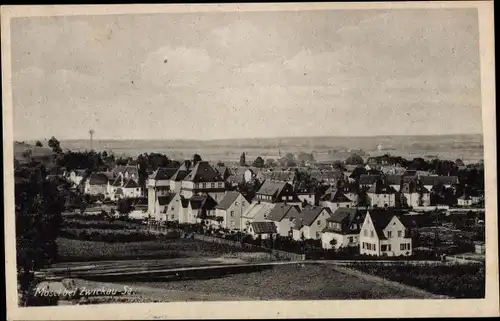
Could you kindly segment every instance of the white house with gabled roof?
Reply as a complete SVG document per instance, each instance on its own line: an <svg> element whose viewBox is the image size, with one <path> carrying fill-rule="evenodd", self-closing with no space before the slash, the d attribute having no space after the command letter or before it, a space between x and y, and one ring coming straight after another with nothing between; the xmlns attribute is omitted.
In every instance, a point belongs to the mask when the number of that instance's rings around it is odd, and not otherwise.
<svg viewBox="0 0 500 321"><path fill-rule="evenodd" d="M412 240L409 234L408 228L392 209L379 209L370 210L366 215L360 230L359 238L360 254L379 256L408 256L412 255Z"/></svg>

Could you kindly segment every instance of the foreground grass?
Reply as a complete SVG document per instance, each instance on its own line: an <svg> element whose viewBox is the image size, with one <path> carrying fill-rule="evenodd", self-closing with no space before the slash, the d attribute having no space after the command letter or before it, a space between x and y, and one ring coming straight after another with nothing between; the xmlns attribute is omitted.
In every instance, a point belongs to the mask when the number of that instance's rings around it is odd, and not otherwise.
<svg viewBox="0 0 500 321"><path fill-rule="evenodd" d="M218 278L163 282L142 282L126 283L131 286L145 286L168 290L192 292L203 294L214 294L252 298L256 300L314 300L353 299L381 299L426 298L425 294L417 293L377 282L368 281L359 277L342 273L329 266L319 265L289 265L285 266L278 266L258 272L236 274Z"/></svg>
<svg viewBox="0 0 500 321"><path fill-rule="evenodd" d="M435 294L451 296L457 298L484 298L485 294L485 272L484 265L480 264L435 265L427 264L417 266L402 263L398 263L391 265L383 265L375 263L361 263L356 263L350 264L349 267L363 272L408 285L417 287Z"/></svg>
<svg viewBox="0 0 500 321"><path fill-rule="evenodd" d="M229 245L206 242L198 240L184 239L169 240L161 239L150 241L133 242L119 243L115 242L111 243L106 242L88 241L78 240L63 238L57 238L59 257L58 262L80 262L106 260L150 259L166 259L188 257L219 257L228 254L233 254L239 252L251 252L247 250L233 247Z"/></svg>

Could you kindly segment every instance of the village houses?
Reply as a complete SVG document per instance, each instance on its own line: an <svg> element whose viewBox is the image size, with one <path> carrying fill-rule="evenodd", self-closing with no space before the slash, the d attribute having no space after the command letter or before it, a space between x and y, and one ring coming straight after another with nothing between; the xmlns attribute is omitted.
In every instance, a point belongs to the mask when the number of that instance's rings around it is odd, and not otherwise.
<svg viewBox="0 0 500 321"><path fill-rule="evenodd" d="M334 248L337 249L347 247L359 247L359 233L366 211L361 211L355 208L342 208L342 207L335 210L330 218L327 219L327 227L323 229L321 237L323 249L330 249Z"/></svg>
<svg viewBox="0 0 500 321"><path fill-rule="evenodd" d="M392 209L373 209L368 212L363 222L359 236L360 254L380 256L410 256L412 253L412 241L408 234L406 226L403 223L393 211Z"/></svg>
<svg viewBox="0 0 500 321"><path fill-rule="evenodd" d="M401 193L407 206L412 207L425 207L430 205L430 191L426 189L423 185L416 183L410 182L412 183L405 183L401 189Z"/></svg>
<svg viewBox="0 0 500 321"><path fill-rule="evenodd" d="M331 209L319 206L305 206L301 211L300 215L294 219L293 234L293 239L297 241L304 239L320 239L322 230L327 226L327 220L332 214Z"/></svg>
<svg viewBox="0 0 500 321"><path fill-rule="evenodd" d="M337 188L335 187L330 187L325 194L320 200L319 204L320 206L329 208L333 213L339 208L348 208L353 206L353 201L346 196L342 191L342 187Z"/></svg>
<svg viewBox="0 0 500 321"><path fill-rule="evenodd" d="M378 179L367 191L367 195L370 200L370 205L373 207L394 207L396 203L396 191L382 179Z"/></svg>
<svg viewBox="0 0 500 321"><path fill-rule="evenodd" d="M247 230L248 234L250 234L254 239L259 237L259 235L262 239L266 239L271 237L277 234L277 230L276 226L273 222L266 221L262 222L251 222Z"/></svg>
<svg viewBox="0 0 500 321"><path fill-rule="evenodd" d="M225 182L219 173L206 161L199 161L194 167L190 173L182 180L180 193L187 198L203 193L207 193L216 201L221 200L225 193Z"/></svg>
<svg viewBox="0 0 500 321"><path fill-rule="evenodd" d="M160 167L152 173L149 177L147 182L147 186L148 194L147 193L148 201L148 211L150 214L157 213L157 209L156 204L159 197L167 195L170 191L170 180L173 175L177 172L177 168L164 168Z"/></svg>
<svg viewBox="0 0 500 321"><path fill-rule="evenodd" d="M283 237L293 237L292 228L295 226L294 219L300 216L300 207L296 205L291 205L282 203L280 204L276 204L270 212L268 216L268 219L273 222L276 226L278 234Z"/></svg>
<svg viewBox="0 0 500 321"><path fill-rule="evenodd" d="M283 203L301 206L302 202L298 198L293 189L293 186L285 182L266 180L262 184L257 192L255 197L252 201L251 205L246 209L242 216L240 229L244 231L246 230L251 222L264 221L268 221L268 215L277 203Z"/></svg>
<svg viewBox="0 0 500 321"><path fill-rule="evenodd" d="M246 209L251 203L244 195L239 192L235 191L228 191L222 198L215 208L215 215L221 218L221 227L228 229L239 229L241 225L241 218L243 214Z"/></svg>

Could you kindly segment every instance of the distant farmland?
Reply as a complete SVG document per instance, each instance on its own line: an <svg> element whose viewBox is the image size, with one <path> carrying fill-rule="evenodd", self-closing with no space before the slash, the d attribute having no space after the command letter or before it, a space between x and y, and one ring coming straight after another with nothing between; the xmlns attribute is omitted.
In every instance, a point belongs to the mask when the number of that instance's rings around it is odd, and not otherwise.
<svg viewBox="0 0 500 321"><path fill-rule="evenodd" d="M190 157L195 153L200 154L204 159L214 161L237 161L242 152L246 152L247 160L252 160L258 156L265 158L278 158L279 154L306 152L313 152L316 160L323 161L328 160L345 159L351 150L362 150L370 155L378 155L387 153L412 159L416 157L448 159L455 160L459 158L466 162L476 162L483 159L483 144L482 135L445 135L441 136L396 136L358 137L301 137L254 139L232 139L203 141L185 140L94 140L93 145L96 151L111 151L116 155L136 156L140 154L154 152L163 153L173 159L182 159ZM78 150L86 150L89 146L88 140L69 140L60 142L63 149ZM376 148L379 144L381 149Z"/></svg>

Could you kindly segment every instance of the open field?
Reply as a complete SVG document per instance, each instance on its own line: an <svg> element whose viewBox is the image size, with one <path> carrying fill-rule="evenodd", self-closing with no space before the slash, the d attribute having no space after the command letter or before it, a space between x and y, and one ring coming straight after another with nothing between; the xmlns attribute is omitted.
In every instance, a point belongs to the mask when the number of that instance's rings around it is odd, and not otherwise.
<svg viewBox="0 0 500 321"><path fill-rule="evenodd" d="M278 158L279 151L283 157L284 153L313 152L315 159L321 161L344 159L349 155L349 150L361 149L371 155L378 155L383 153L410 158L421 157L447 159L454 160L459 158L466 162L476 162L483 158L483 148L482 135L444 135L442 136L398 136L358 137L300 137L216 140L209 141L175 140L94 140L93 146L96 151L111 151L117 155L136 156L140 154L154 152L163 153L174 159L181 159L190 158L195 153L200 154L203 159L214 161L238 161L242 152L246 153L248 161L260 155L264 158ZM88 148L88 140L68 140L60 142L63 149L78 150L84 150ZM381 150L376 149L378 144L382 146Z"/></svg>
<svg viewBox="0 0 500 321"><path fill-rule="evenodd" d="M233 254L239 252L251 252L251 250L241 249L227 245L188 239L143 241L139 242L115 243L76 240L64 238L58 238L57 242L60 256L58 262L82 262L108 260L149 259L160 259L190 257L218 257Z"/></svg>
<svg viewBox="0 0 500 321"><path fill-rule="evenodd" d="M445 295L458 298L484 298L485 292L485 269L484 264L473 264L439 265L423 264L418 266L399 263L388 265L383 265L375 263L354 263L347 265L351 268L386 279L404 284L415 286L435 294Z"/></svg>
<svg viewBox="0 0 500 321"><path fill-rule="evenodd" d="M375 280L371 280L348 273L343 273L334 267L321 265L305 265L296 264L284 266L278 266L258 272L235 274L218 278L189 280L165 282L140 282L122 283L132 287L150 287L170 291L179 291L204 295L224 295L228 297L246 297L255 300L299 300L354 299L380 299L427 298L432 297L422 292L413 291Z"/></svg>

